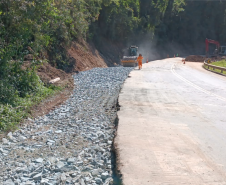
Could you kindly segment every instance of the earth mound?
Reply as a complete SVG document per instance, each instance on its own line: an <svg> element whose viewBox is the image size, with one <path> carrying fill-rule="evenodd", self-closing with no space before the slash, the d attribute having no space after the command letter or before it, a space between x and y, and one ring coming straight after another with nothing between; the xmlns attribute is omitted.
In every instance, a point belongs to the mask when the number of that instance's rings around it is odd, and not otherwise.
<svg viewBox="0 0 226 185"><path fill-rule="evenodd" d="M191 55L187 57L186 56L185 61L196 62L203 62L205 59L205 57L198 55Z"/></svg>

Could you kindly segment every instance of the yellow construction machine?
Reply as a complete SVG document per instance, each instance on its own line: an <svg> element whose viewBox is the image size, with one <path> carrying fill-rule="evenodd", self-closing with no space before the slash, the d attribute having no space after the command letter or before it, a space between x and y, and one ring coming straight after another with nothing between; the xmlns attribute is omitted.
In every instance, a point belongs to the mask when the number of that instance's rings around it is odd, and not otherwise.
<svg viewBox="0 0 226 185"><path fill-rule="evenodd" d="M122 58L121 63L123 66L124 67L136 67L137 65L138 49L138 47L136 46L129 46L131 47L127 49L128 56L123 56L123 60Z"/></svg>

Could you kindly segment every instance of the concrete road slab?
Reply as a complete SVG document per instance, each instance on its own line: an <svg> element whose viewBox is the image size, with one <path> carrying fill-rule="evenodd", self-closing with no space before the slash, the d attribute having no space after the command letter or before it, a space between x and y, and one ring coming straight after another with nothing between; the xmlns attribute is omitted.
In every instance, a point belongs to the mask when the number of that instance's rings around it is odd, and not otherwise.
<svg viewBox="0 0 226 185"><path fill-rule="evenodd" d="M115 141L118 153L118 166L123 176L123 184L128 185L186 185L190 184L195 185L203 184L210 185L222 185L226 184L226 92L226 78L212 73L201 68L201 64L193 63L183 65L180 58L169 59L154 61L143 65L143 70L135 70L131 72L130 77L126 81L119 97L119 103L122 109L118 112L119 122L117 136Z"/></svg>

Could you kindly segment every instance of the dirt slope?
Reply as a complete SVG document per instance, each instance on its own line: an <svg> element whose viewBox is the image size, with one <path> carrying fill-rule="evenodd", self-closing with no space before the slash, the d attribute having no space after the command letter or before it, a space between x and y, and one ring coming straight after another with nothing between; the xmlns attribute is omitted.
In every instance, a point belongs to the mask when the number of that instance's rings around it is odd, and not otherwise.
<svg viewBox="0 0 226 185"><path fill-rule="evenodd" d="M37 69L37 74L40 78L45 84L48 84L50 80L60 77L60 81L56 83L55 84L55 85L60 86L64 88L73 88L73 79L71 74L69 73L64 72L64 71L51 66L49 63L45 63Z"/></svg>
<svg viewBox="0 0 226 185"><path fill-rule="evenodd" d="M80 41L80 43L73 43L71 47L68 51L68 54L70 58L70 62L74 67L73 71L82 71L89 70L95 67L107 67L106 61L104 59L101 55L95 48L92 44L89 44L84 41Z"/></svg>

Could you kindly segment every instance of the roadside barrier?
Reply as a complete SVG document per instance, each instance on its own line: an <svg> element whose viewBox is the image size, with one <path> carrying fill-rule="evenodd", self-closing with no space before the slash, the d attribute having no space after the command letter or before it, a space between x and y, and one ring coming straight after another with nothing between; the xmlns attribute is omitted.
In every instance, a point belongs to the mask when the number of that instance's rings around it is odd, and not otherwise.
<svg viewBox="0 0 226 185"><path fill-rule="evenodd" d="M226 68L213 65L207 63L210 63L210 60L208 59L204 61L204 67L207 67L208 70L212 70L210 68L214 69L213 70L217 69L221 71L219 72L214 71L212 72L220 73L220 74L224 72L225 70L226 72Z"/></svg>

